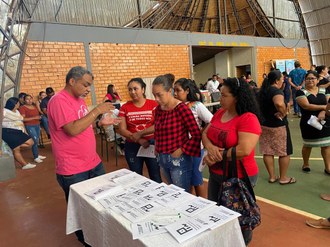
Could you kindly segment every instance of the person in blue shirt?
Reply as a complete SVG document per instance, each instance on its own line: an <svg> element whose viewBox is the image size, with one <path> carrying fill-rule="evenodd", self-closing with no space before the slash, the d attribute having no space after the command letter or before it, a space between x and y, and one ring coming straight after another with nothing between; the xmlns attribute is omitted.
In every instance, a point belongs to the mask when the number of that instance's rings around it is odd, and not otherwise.
<svg viewBox="0 0 330 247"><path fill-rule="evenodd" d="M288 75L286 71L282 72L283 77L283 81L282 90L283 90L285 103L287 104L288 114L290 113L290 103L291 93L291 89L290 85L291 86L288 79Z"/></svg>
<svg viewBox="0 0 330 247"><path fill-rule="evenodd" d="M289 74L289 82L291 86L292 91L292 95L294 111L294 115L298 115L298 117L301 117L301 114L300 109L296 101L296 92L302 88L303 87L304 79L304 78L306 74L306 70L301 68L301 65L299 61L295 61L294 64L295 69L291 70Z"/></svg>

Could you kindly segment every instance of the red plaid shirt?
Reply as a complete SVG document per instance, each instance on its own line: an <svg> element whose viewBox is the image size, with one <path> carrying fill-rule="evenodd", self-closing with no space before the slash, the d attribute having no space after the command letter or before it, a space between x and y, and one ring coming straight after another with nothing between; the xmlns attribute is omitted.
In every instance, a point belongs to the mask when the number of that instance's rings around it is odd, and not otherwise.
<svg viewBox="0 0 330 247"><path fill-rule="evenodd" d="M155 146L156 152L161 153L169 154L173 153L177 149L181 148L184 153L190 156L200 156L200 152L201 132L191 111L184 103L179 103L173 110L167 111L161 110L160 106L157 106L155 113L155 130L154 134L155 140L156 145ZM191 136L189 139L189 132Z"/></svg>

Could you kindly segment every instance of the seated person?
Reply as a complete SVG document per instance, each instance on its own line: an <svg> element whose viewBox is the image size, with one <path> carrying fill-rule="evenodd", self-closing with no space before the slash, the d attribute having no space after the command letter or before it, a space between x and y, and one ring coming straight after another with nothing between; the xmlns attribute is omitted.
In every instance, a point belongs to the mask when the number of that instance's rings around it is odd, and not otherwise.
<svg viewBox="0 0 330 247"><path fill-rule="evenodd" d="M31 164L25 161L20 151L20 147L28 147L32 146L34 142L30 136L26 134L23 122L23 118L19 112L18 109L20 105L19 99L15 97L12 97L7 100L3 112L3 116L2 127L3 125L2 134L2 138L8 145L12 149L14 158L18 165L23 169L29 169L37 167L35 164Z"/></svg>

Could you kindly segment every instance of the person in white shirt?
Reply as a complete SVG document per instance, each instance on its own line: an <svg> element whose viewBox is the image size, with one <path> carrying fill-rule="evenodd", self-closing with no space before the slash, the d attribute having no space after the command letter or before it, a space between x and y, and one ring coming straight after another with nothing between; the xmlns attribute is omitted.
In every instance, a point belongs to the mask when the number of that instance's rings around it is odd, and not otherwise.
<svg viewBox="0 0 330 247"><path fill-rule="evenodd" d="M211 119L212 119L213 115L204 105L201 101L202 96L194 81L185 78L181 78L175 82L174 87L174 97L183 102L190 108L194 116L199 128L202 129L202 121L206 124L210 123ZM206 191L203 185L203 177L201 172L199 169L199 165L204 154L203 146L201 145L201 157L193 157L193 174L191 180L191 184L195 190L196 196L201 196L205 198L207 197Z"/></svg>
<svg viewBox="0 0 330 247"><path fill-rule="evenodd" d="M28 169L35 168L37 165L26 162L21 153L20 149L30 147L33 145L33 140L29 135L25 133L25 129L23 121L23 117L18 110L20 105L19 98L12 97L7 100L3 110L2 131L2 140L5 141L12 150L15 161L17 165L23 169Z"/></svg>
<svg viewBox="0 0 330 247"><path fill-rule="evenodd" d="M218 77L217 75L213 75L212 78L212 80L210 80L207 82L206 89L211 93L219 91L218 88L220 83L219 82L217 79Z"/></svg>

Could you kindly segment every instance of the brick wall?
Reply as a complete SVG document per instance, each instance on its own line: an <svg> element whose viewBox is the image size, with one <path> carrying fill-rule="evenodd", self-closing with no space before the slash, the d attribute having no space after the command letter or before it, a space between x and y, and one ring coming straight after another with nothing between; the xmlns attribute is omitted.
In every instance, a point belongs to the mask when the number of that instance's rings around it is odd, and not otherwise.
<svg viewBox="0 0 330 247"><path fill-rule="evenodd" d="M106 93L108 83L114 83L123 101L129 100L127 89L127 82L134 77L155 77L161 74L172 73L178 78L183 77L189 77L190 73L189 62L189 51L188 46L180 45L149 45L127 44L92 43L90 46L90 51L92 70L95 77L94 84L97 99L97 103L101 102ZM25 92L37 97L39 92L50 86L56 91L63 89L65 82L65 78L66 74L70 68L77 65L86 66L84 48L82 43L40 42L33 42L29 41L27 46L27 50L22 70L22 74L20 88L20 92ZM91 105L91 96L89 95L86 99L87 104Z"/></svg>
<svg viewBox="0 0 330 247"><path fill-rule="evenodd" d="M65 76L70 68L77 65L86 66L85 59L85 55L82 43L43 42L33 42L29 41L27 47L26 53L22 69L22 74L20 86L20 92L26 92L36 97L40 91L44 91L48 87L52 87L56 92L64 88L65 84Z"/></svg>
<svg viewBox="0 0 330 247"><path fill-rule="evenodd" d="M189 51L188 46L180 45L154 45L132 44L93 43L90 46L92 69L95 76L95 90L98 104L106 94L107 86L110 83L115 85L117 90L123 101L130 99L128 93L127 84L130 79L136 77L140 77L144 78L149 77L155 77L162 74L169 73L174 74L177 79L183 77L190 77L189 58Z"/></svg>
<svg viewBox="0 0 330 247"><path fill-rule="evenodd" d="M258 47L257 50L257 74L259 86L261 85L262 81L262 77L263 73L269 74L271 68L271 64L270 60L273 60L275 64L275 60L292 59L298 60L300 61L303 68L308 69L309 69L311 64L310 61L309 51L308 48L301 48L291 49L283 47Z"/></svg>
<svg viewBox="0 0 330 247"><path fill-rule="evenodd" d="M189 51L188 46L182 45L158 45L126 44L92 43L90 46L90 52L92 68L95 78L94 84L97 101L97 104L101 102L106 93L107 85L111 83L115 84L118 91L124 102L129 99L126 86L128 81L134 77L154 77L161 74L168 73L173 73L177 78L184 77L189 77L190 72L189 67ZM70 68L77 65L86 66L85 55L82 43L44 42L35 42L29 41L27 47L24 63L22 69L22 74L20 88L20 92L26 92L35 96L41 91L50 86L57 91L61 90L65 84L65 76ZM282 47L257 47L257 65L258 79L259 85L262 81L262 74L270 71L271 65L270 60L283 59L298 59L301 63L303 68L310 68L310 60L308 48L302 48L290 49ZM86 98L87 104L91 104L91 95Z"/></svg>

